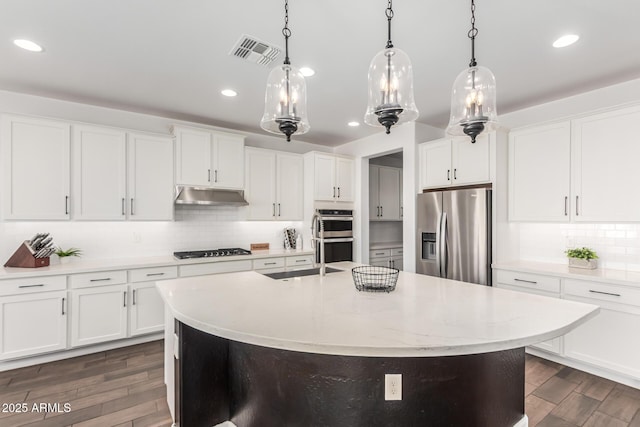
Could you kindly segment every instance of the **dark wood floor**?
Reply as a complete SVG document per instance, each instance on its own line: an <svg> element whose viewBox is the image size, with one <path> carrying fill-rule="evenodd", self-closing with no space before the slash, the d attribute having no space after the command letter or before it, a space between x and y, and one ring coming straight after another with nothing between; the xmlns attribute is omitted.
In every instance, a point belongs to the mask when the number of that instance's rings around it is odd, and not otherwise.
<svg viewBox="0 0 640 427"><path fill-rule="evenodd" d="M148 343L0 373L0 427L32 426L37 427L93 426L98 427L166 427L172 425L166 401L163 379L163 341ZM629 387L542 359L527 355L526 366L525 403L530 427L640 427L640 390ZM60 413L51 408L33 412L33 403L60 403ZM16 410L10 404L27 405L27 413L5 412ZM64 412L64 403L70 404L70 412Z"/></svg>

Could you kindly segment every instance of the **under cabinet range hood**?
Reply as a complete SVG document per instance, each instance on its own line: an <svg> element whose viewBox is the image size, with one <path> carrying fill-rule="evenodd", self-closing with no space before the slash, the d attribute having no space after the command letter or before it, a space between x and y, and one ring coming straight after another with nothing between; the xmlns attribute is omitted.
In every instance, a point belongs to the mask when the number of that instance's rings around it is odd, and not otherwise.
<svg viewBox="0 0 640 427"><path fill-rule="evenodd" d="M200 187L176 186L176 193L175 204L188 205L199 205L218 206L222 205L233 206L245 206L249 204L244 198L243 191L239 190L225 190Z"/></svg>

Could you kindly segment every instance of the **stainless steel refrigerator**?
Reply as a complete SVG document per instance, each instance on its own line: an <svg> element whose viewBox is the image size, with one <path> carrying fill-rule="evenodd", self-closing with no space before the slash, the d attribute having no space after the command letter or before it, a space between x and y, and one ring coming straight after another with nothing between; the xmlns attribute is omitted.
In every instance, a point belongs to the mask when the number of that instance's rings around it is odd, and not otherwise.
<svg viewBox="0 0 640 427"><path fill-rule="evenodd" d="M417 273L491 286L491 189L485 187L466 189L428 192L417 195L417 253L416 269Z"/></svg>

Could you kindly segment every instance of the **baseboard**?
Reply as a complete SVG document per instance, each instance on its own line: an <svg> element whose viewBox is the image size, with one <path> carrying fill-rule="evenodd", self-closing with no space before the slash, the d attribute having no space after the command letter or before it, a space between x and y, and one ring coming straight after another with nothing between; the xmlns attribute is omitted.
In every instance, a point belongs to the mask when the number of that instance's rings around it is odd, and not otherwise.
<svg viewBox="0 0 640 427"><path fill-rule="evenodd" d="M516 427L528 427L528 418L526 414L525 414L521 420L513 426Z"/></svg>
<svg viewBox="0 0 640 427"><path fill-rule="evenodd" d="M164 338L164 332L161 332L152 334L105 343L70 349L57 352L17 359L4 361L0 362L0 372L55 361L62 360L75 357L134 345L152 341L160 340Z"/></svg>
<svg viewBox="0 0 640 427"><path fill-rule="evenodd" d="M640 380L635 379L620 373L587 363L568 358L541 350L535 348L527 347L526 352L532 355L558 363L576 369L607 379L635 388L640 389Z"/></svg>

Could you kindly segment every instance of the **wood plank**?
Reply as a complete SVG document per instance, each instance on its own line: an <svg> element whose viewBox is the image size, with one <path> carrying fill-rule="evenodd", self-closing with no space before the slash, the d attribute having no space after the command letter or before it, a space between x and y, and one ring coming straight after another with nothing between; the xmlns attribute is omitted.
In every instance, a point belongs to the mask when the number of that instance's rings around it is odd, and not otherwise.
<svg viewBox="0 0 640 427"><path fill-rule="evenodd" d="M166 396L166 387L163 385L155 387L155 388L134 394L104 402L102 408L102 415L108 415L106 414L117 412L123 409L131 407L149 401L154 401L159 398Z"/></svg>
<svg viewBox="0 0 640 427"><path fill-rule="evenodd" d="M582 427L626 427L629 425L623 421L609 416L601 412L596 411L587 421Z"/></svg>
<svg viewBox="0 0 640 427"><path fill-rule="evenodd" d="M576 388L577 384L555 376L553 376L533 392L533 394L540 398L558 405Z"/></svg>
<svg viewBox="0 0 640 427"><path fill-rule="evenodd" d="M531 427L535 426L547 416L556 406L552 403L544 400L532 394L525 398L525 412L529 420L529 426Z"/></svg>
<svg viewBox="0 0 640 427"><path fill-rule="evenodd" d="M640 408L640 400L636 399L632 393L628 393L623 389L616 387L607 397L602 403L598 409L601 412L624 421L628 423L632 420L636 413Z"/></svg>
<svg viewBox="0 0 640 427"><path fill-rule="evenodd" d="M599 401L575 392L572 392L566 399L551 412L551 414L573 424L581 426L593 413L600 404L601 402Z"/></svg>
<svg viewBox="0 0 640 427"><path fill-rule="evenodd" d="M117 425L117 424L133 420L156 412L157 408L155 402L145 402L122 410L117 412L111 413L94 418L80 423L74 424L74 427L101 427Z"/></svg>

